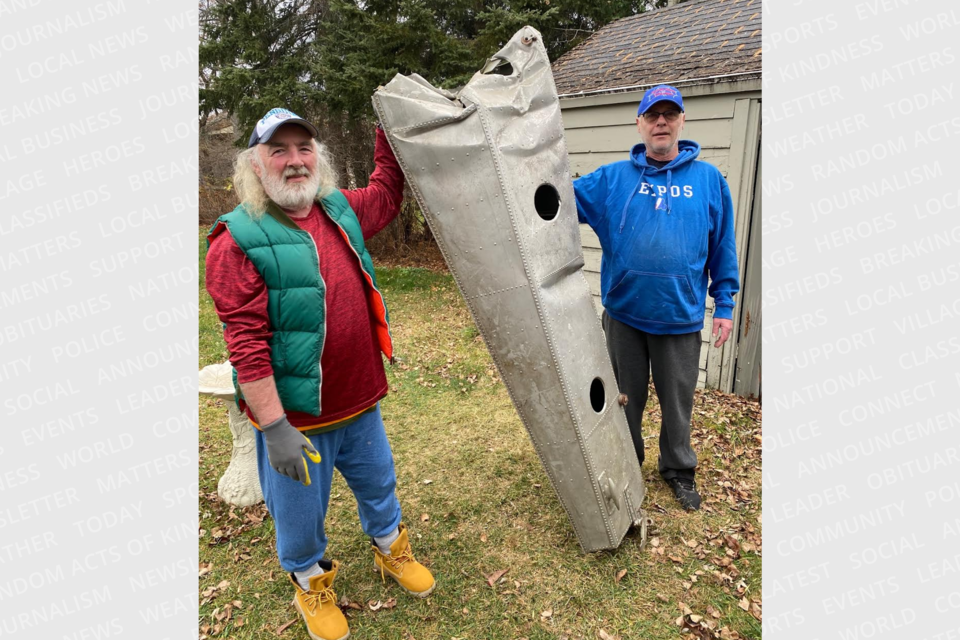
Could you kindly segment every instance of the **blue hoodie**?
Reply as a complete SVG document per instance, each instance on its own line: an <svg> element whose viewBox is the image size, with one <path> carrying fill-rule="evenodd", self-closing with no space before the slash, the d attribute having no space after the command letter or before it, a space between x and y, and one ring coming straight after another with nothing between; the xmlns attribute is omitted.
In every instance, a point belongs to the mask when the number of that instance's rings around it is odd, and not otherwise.
<svg viewBox="0 0 960 640"><path fill-rule="evenodd" d="M603 306L611 317L645 332L655 334L679 334L700 331L703 327L708 278L712 279L708 290L715 303L714 317L731 319L739 284L732 201L728 185L718 169L708 163L696 160L700 149L698 143L680 139L678 156L661 169L647 164L644 144L635 144L630 153L630 159L605 165L573 182L580 222L589 224L597 234L602 248L601 271L601 294Z"/></svg>

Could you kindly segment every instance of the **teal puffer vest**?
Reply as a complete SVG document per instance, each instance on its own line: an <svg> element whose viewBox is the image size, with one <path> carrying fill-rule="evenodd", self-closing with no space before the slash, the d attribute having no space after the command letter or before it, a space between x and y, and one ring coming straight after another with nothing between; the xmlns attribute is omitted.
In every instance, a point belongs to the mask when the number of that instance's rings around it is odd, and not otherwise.
<svg viewBox="0 0 960 640"><path fill-rule="evenodd" d="M272 337L270 341L272 366L280 401L285 411L297 411L319 416L321 412L322 373L320 362L323 349L326 313L324 281L320 273L318 249L309 233L301 229L275 204L271 203L266 214L256 219L247 214L242 205L217 220L208 234L207 243L225 228L263 277L268 291L268 313ZM366 292L381 350L388 359L392 359L392 342L386 305L377 287L372 260L364 244L360 223L344 195L337 191L321 199L321 208L337 226L355 254L367 285ZM242 397L234 369L234 382L238 398Z"/></svg>

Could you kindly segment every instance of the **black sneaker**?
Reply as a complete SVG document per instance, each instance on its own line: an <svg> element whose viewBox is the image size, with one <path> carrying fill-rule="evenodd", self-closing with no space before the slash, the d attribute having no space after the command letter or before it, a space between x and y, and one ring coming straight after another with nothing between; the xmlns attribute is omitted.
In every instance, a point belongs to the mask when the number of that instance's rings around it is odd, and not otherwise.
<svg viewBox="0 0 960 640"><path fill-rule="evenodd" d="M685 510L692 511L700 510L701 501L701 497L697 490L695 480L686 478L676 477L666 481L667 484L673 489L676 499Z"/></svg>

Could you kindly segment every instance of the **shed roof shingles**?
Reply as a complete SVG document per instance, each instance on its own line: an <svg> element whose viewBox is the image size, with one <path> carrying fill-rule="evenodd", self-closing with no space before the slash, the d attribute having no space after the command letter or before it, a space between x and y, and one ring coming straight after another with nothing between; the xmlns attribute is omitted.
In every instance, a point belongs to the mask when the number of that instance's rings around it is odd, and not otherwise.
<svg viewBox="0 0 960 640"><path fill-rule="evenodd" d="M675 82L761 70L761 14L753 9L757 0L694 0L671 7L630 16L605 26L553 64L553 72L558 92L562 94L637 85ZM601 66L607 73L597 73Z"/></svg>

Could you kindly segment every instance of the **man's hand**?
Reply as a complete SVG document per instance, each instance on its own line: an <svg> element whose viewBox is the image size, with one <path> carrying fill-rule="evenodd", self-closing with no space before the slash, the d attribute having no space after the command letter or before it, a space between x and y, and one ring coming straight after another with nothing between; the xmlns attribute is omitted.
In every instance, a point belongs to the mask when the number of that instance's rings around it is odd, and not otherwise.
<svg viewBox="0 0 960 640"><path fill-rule="evenodd" d="M715 342L714 346L718 348L722 346L728 339L732 331L733 321L729 319L713 318L712 334L715 338L719 333L719 339Z"/></svg>
<svg viewBox="0 0 960 640"><path fill-rule="evenodd" d="M264 435L271 467L280 474L285 475L307 486L311 483L309 475L307 462L304 455L317 464L321 461L320 455L306 437L291 425L285 415L267 425L261 425L261 429Z"/></svg>

